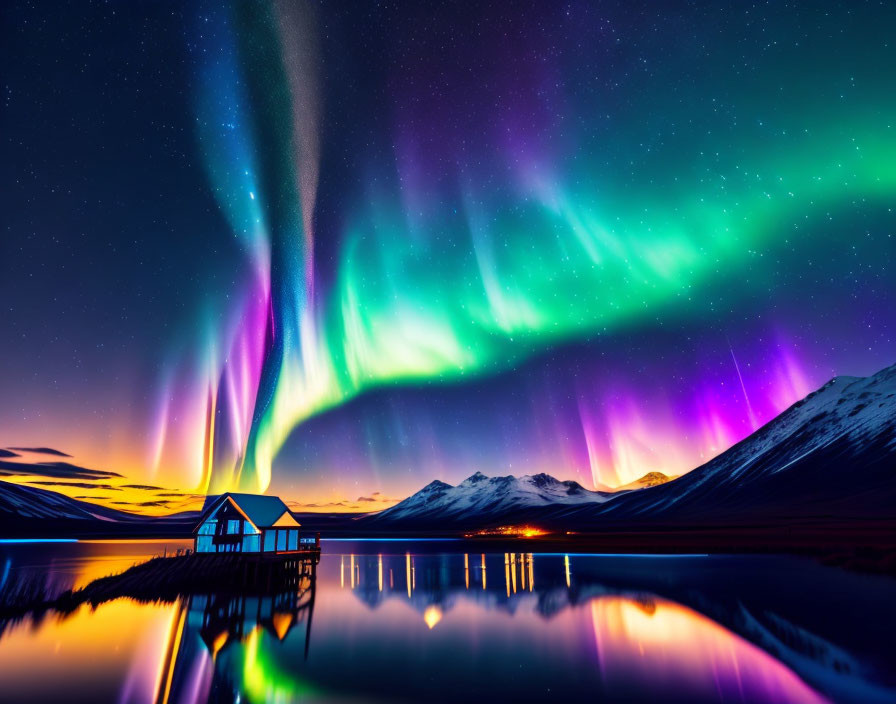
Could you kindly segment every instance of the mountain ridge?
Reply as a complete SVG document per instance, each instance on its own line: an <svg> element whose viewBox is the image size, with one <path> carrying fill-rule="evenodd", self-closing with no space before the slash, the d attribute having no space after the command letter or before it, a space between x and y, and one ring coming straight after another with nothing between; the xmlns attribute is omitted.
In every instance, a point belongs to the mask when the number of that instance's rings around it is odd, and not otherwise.
<svg viewBox="0 0 896 704"><path fill-rule="evenodd" d="M454 486L440 480L432 481L419 491L401 502L369 518L377 522L402 521L409 518L420 519L428 516L450 522L454 519L463 520L468 514L483 515L524 512L529 509L558 505L569 506L606 501L612 495L588 490L573 480L560 481L545 473L516 477L512 475L489 477L481 472L477 472Z"/></svg>
<svg viewBox="0 0 896 704"><path fill-rule="evenodd" d="M162 516L146 516L75 499L54 491L16 484L0 480L0 530L4 537L80 537L84 536L133 534L140 535L154 534L189 535L197 518L198 512L185 512Z"/></svg>
<svg viewBox="0 0 896 704"><path fill-rule="evenodd" d="M610 494L589 491L574 482L561 482L548 475L533 475L547 486L573 484L581 489L578 500L549 502L544 495L532 501L531 490L513 484L510 480L532 485L532 476L487 478L479 472L454 487L438 480L390 509L360 520L378 528L480 528L513 521L537 521L546 526L568 530L596 530L626 526L648 527L780 523L796 518L824 521L892 520L896 514L896 397L896 364L867 377L837 376L710 461L673 480L641 489ZM849 482L843 482L843 471L853 469ZM477 496L476 489L488 491Z"/></svg>

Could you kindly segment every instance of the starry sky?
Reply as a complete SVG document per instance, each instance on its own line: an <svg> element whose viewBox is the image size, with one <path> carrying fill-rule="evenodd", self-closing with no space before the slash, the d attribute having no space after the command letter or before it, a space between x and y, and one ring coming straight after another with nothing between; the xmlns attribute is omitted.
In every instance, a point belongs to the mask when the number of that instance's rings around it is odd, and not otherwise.
<svg viewBox="0 0 896 704"><path fill-rule="evenodd" d="M267 490L314 508L379 508L437 478L454 483L476 471L494 474L546 472L593 487L619 487L653 470L678 475L720 453L835 374L866 375L896 361L896 75L895 8L878 2L764 4L595 2L309 3L6 3L0 13L2 88L0 294L4 339L0 372L0 444L57 447L85 466L196 495L224 489Z"/></svg>

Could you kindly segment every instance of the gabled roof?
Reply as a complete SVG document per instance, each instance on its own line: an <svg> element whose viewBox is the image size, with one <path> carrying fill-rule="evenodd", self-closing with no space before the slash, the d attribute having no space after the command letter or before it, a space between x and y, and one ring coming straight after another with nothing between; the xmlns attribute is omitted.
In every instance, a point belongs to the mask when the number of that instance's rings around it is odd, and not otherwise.
<svg viewBox="0 0 896 704"><path fill-rule="evenodd" d="M273 526L285 513L289 513L289 509L279 497L255 494L229 492L224 494L206 497L200 522L204 521L222 505L228 498L232 500L239 510L258 528L268 528Z"/></svg>

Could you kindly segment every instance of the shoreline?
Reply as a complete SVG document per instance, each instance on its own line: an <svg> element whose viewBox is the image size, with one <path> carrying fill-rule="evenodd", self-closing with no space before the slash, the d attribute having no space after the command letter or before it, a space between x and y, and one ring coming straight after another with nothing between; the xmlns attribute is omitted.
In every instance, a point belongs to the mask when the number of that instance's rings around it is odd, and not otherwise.
<svg viewBox="0 0 896 704"><path fill-rule="evenodd" d="M460 531L360 531L330 527L320 539L325 543L416 543L427 546L426 551L573 553L644 556L747 555L787 554L809 557L827 565L855 571L896 575L896 523L887 521L845 525L806 525L783 528L774 525L758 526L671 527L667 529L633 529L596 532L557 533L528 537L497 535L466 536ZM192 540L192 534L183 530L156 531L100 530L96 527L88 530L60 532L24 533L18 536L4 536L0 545L85 543L181 540Z"/></svg>

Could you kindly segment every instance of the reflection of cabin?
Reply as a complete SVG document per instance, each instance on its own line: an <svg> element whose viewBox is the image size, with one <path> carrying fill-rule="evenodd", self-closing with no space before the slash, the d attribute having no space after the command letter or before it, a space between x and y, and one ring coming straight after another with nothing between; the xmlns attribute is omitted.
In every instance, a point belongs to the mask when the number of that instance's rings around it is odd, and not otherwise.
<svg viewBox="0 0 896 704"><path fill-rule="evenodd" d="M304 657L308 659L313 611L315 602L317 556L300 556L285 560L243 560L229 556L220 558L205 555L201 560L222 562L229 561L274 565L292 563L293 567L275 574L268 586L261 592L222 580L222 591L196 594L183 593L178 602L177 631L170 634L155 692L154 702L191 702L199 700L239 702L241 694L237 691L241 678L234 675L234 658L244 658L242 653L226 654L230 643L243 643L265 631L267 638L282 642L290 639L297 646L302 635L294 630L304 625ZM244 656L256 662L254 647L258 648L259 662L269 645L259 642ZM256 663L251 668L254 675L259 671Z"/></svg>
<svg viewBox="0 0 896 704"><path fill-rule="evenodd" d="M203 508L200 522L195 532L195 551L199 553L218 552L267 553L276 554L316 551L319 547L319 535L303 533L300 525L280 497L238 493L226 493L221 495L208 497Z"/></svg>
<svg viewBox="0 0 896 704"><path fill-rule="evenodd" d="M299 561L297 569L282 583L277 583L272 594L258 595L242 592L236 594L218 593L190 596L187 621L191 627L198 627L200 637L214 657L232 641L243 642L254 629L261 627L279 641L283 641L291 629L303 620L306 625L305 643L306 657L310 635L311 615L314 607L316 576L316 560L306 558Z"/></svg>
<svg viewBox="0 0 896 704"><path fill-rule="evenodd" d="M188 615L191 625L201 624L198 635L214 657L230 643L244 641L254 628L262 628L279 641L283 641L291 629L307 614L296 605L297 599L296 591L264 597L228 597L220 595L197 595L190 598ZM310 622L310 618L306 618L306 629Z"/></svg>

